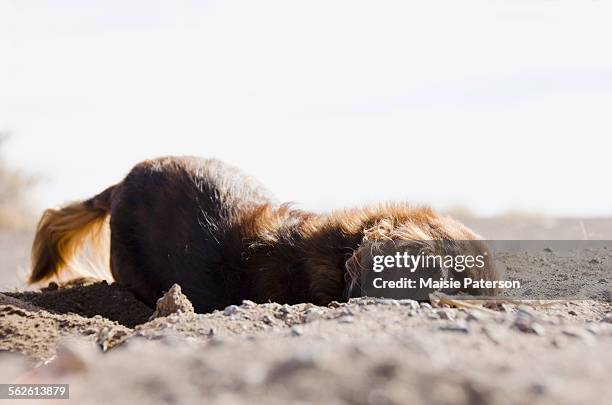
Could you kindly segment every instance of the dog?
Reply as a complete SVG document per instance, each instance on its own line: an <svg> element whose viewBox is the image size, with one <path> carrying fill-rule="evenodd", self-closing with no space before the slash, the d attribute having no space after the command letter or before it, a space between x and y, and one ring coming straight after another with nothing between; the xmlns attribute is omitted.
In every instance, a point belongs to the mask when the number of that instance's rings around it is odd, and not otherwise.
<svg viewBox="0 0 612 405"><path fill-rule="evenodd" d="M388 203L321 214L295 209L289 204L279 204L271 193L257 181L231 166L217 160L194 157L164 157L138 163L122 181L90 199L45 211L38 224L32 248L32 269L29 282L36 283L56 278L74 268L72 261L89 237L99 241L104 238L104 228L110 223L110 249L99 244L91 248L94 254L110 253L110 271L113 280L127 287L139 299L151 307L175 283L179 284L198 312L205 313L247 300L260 303L273 302L292 304L307 302L322 305L359 296L359 277L361 260L372 253L373 246L383 246L390 241L398 241L423 248L424 243L437 253L486 251L479 236L460 223L425 207L415 207L405 203ZM493 280L499 275L488 257L483 269L470 269L467 275L481 279ZM495 290L468 291L473 294L495 294Z"/></svg>

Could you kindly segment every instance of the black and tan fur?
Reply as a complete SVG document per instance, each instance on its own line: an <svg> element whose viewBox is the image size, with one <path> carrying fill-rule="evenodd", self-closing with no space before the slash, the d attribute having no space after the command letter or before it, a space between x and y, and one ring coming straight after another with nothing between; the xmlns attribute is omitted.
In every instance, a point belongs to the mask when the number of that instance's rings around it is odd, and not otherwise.
<svg viewBox="0 0 612 405"><path fill-rule="evenodd" d="M289 205L276 203L271 193L254 180L236 169L221 162L193 157L167 157L143 162L134 167L123 181L88 200L45 212L40 221L32 249L32 270L30 282L34 283L53 278L64 272L85 236L94 235L102 229L110 215L110 268L114 280L128 287L144 302L153 306L158 298L175 283L180 284L198 312L206 312L248 299L257 302L301 303L308 302L324 305L334 300L344 300L353 295L359 257L377 241L393 240L416 241L455 240L464 251L483 249L477 236L463 225L428 208L413 207L406 204L385 204L359 209L341 210L325 216L294 209ZM474 277L495 280L496 273L490 262L487 267Z"/></svg>

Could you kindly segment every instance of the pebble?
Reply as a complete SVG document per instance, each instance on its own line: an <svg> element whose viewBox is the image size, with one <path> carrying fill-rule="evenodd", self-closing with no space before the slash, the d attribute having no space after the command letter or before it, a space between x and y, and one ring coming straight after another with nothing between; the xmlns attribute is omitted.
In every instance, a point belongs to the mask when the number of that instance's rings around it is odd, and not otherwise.
<svg viewBox="0 0 612 405"><path fill-rule="evenodd" d="M481 312L476 310L470 310L467 314L466 320L469 321L471 321L478 322L482 320L483 316Z"/></svg>
<svg viewBox="0 0 612 405"><path fill-rule="evenodd" d="M269 325L273 325L275 323L272 317L271 317L267 314L266 314L262 316L261 320L265 323Z"/></svg>
<svg viewBox="0 0 612 405"><path fill-rule="evenodd" d="M531 325L531 329L532 333L534 333L539 336L541 336L545 334L545 330L543 326L538 323L535 323L535 322Z"/></svg>
<svg viewBox="0 0 612 405"><path fill-rule="evenodd" d="M398 301L393 299L378 298L380 299L376 299L376 304L383 305L399 306L400 305Z"/></svg>
<svg viewBox="0 0 612 405"><path fill-rule="evenodd" d="M357 298L353 298L349 299L348 303L350 304L354 304L359 305L361 306L374 304L376 301L376 299L369 297L355 297Z"/></svg>
<svg viewBox="0 0 612 405"><path fill-rule="evenodd" d="M124 330L119 329L112 327L103 327L98 333L96 337L96 342L103 351L106 351L111 348L123 337L127 334Z"/></svg>
<svg viewBox="0 0 612 405"><path fill-rule="evenodd" d="M253 308L257 306L257 304L252 301L248 300L243 300L241 306L248 309Z"/></svg>
<svg viewBox="0 0 612 405"><path fill-rule="evenodd" d="M452 312L447 309L438 309L436 312L440 319L448 320L452 320L456 317L455 316Z"/></svg>
<svg viewBox="0 0 612 405"><path fill-rule="evenodd" d="M408 299L402 299L397 301L401 306L407 306L412 309L416 310L420 307L418 302L414 300Z"/></svg>
<svg viewBox="0 0 612 405"><path fill-rule="evenodd" d="M438 330L455 332L466 333L466 334L470 332L470 328L466 322L458 322L454 323L449 323L438 327Z"/></svg>
<svg viewBox="0 0 612 405"><path fill-rule="evenodd" d="M515 321L513 325L515 327L520 331L526 333L531 333L540 336L544 335L545 331L544 327L538 323L529 318L525 316L518 316Z"/></svg>
<svg viewBox="0 0 612 405"><path fill-rule="evenodd" d="M225 308L223 312L223 315L228 316L230 316L238 312L238 307L235 305L230 305Z"/></svg>
<svg viewBox="0 0 612 405"><path fill-rule="evenodd" d="M520 317L522 315L524 316L533 317L533 309L525 305L519 305L517 308L517 313Z"/></svg>

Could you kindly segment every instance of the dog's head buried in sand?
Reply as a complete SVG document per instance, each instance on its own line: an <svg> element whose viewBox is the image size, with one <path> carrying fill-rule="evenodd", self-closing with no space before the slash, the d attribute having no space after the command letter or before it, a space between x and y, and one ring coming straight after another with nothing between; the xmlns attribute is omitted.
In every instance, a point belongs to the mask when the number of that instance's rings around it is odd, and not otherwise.
<svg viewBox="0 0 612 405"><path fill-rule="evenodd" d="M324 216L276 203L271 193L254 180L236 169L221 162L193 157L167 157L143 162L134 167L124 180L88 200L46 211L41 218L33 245L31 283L62 278L71 268L79 275L80 267L73 260L87 236L94 236L104 228L110 216L110 273L115 281L124 285L149 306L154 306L157 299L175 283L179 284L198 312L207 312L246 300L295 304L305 302L323 305L361 295L361 275L369 270L362 266L375 254L396 254L399 245L403 251L441 255L476 254L487 251L478 236L461 224L428 208L413 207L406 204L384 204L358 209L341 210ZM495 280L498 276L487 255L483 266L470 268L462 272L441 265L430 270L432 277ZM494 294L494 289L466 288L469 294Z"/></svg>

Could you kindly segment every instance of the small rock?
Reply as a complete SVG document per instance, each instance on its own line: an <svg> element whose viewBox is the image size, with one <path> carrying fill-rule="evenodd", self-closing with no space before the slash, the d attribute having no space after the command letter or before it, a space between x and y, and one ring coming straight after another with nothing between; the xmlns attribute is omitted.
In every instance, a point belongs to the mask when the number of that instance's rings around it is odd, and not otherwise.
<svg viewBox="0 0 612 405"><path fill-rule="evenodd" d="M271 317L267 314L266 314L262 316L261 320L265 323L269 325L273 325L275 323L272 317Z"/></svg>
<svg viewBox="0 0 612 405"><path fill-rule="evenodd" d="M235 305L230 305L225 308L223 312L223 315L228 316L230 316L237 313L239 308Z"/></svg>
<svg viewBox="0 0 612 405"><path fill-rule="evenodd" d="M290 330L292 336L300 336L303 334L303 330L300 327L296 326L292 326Z"/></svg>
<svg viewBox="0 0 612 405"><path fill-rule="evenodd" d="M375 303L375 299L370 297L355 297L357 298L353 298L349 299L348 303L350 304L354 304L362 306L366 305L370 305Z"/></svg>
<svg viewBox="0 0 612 405"><path fill-rule="evenodd" d="M254 308L258 305L252 301L248 300L243 300L242 303L241 307L248 309Z"/></svg>
<svg viewBox="0 0 612 405"><path fill-rule="evenodd" d="M150 321L157 318L168 316L175 313L194 313L194 309L192 304L186 296L182 293L181 288L178 284L174 284L157 302L155 311L148 320Z"/></svg>
<svg viewBox="0 0 612 405"><path fill-rule="evenodd" d="M535 322L531 324L531 329L532 333L534 333L539 336L541 336L545 334L545 330L543 326L538 323Z"/></svg>
<svg viewBox="0 0 612 405"><path fill-rule="evenodd" d="M577 312L573 310L569 310L568 313L568 314L573 316L577 316L578 314Z"/></svg>
<svg viewBox="0 0 612 405"><path fill-rule="evenodd" d="M607 313L602 320L602 322L607 323L612 323L612 313Z"/></svg>
<svg viewBox="0 0 612 405"><path fill-rule="evenodd" d="M438 327L438 330L465 333L469 333L470 331L468 324L464 322L457 322L455 323L449 323Z"/></svg>
<svg viewBox="0 0 612 405"><path fill-rule="evenodd" d="M545 331L544 327L531 319L531 318L524 316L518 316L515 321L513 325L516 328L520 331L526 333L531 333L540 336L544 335Z"/></svg>
<svg viewBox="0 0 612 405"><path fill-rule="evenodd" d="M376 304L383 305L399 306L400 305L397 301L397 300L392 299L378 298L380 299L376 299Z"/></svg>
<svg viewBox="0 0 612 405"><path fill-rule="evenodd" d="M517 308L517 313L519 316L522 315L532 318L530 317L534 317L532 308L529 307L525 305L519 305Z"/></svg>
<svg viewBox="0 0 612 405"><path fill-rule="evenodd" d="M96 336L96 342L103 351L107 351L109 349L113 347L121 341L128 333L123 329L114 327L105 327L100 330Z"/></svg>
<svg viewBox="0 0 612 405"><path fill-rule="evenodd" d="M439 314L435 313L436 312L432 312L427 314L427 318L433 320L439 320L440 318Z"/></svg>
<svg viewBox="0 0 612 405"><path fill-rule="evenodd" d="M396 301L402 306L407 306L411 309L417 310L418 308L419 310L419 304L417 301L409 299L403 299Z"/></svg>
<svg viewBox="0 0 612 405"><path fill-rule="evenodd" d="M452 320L456 317L455 316L452 312L447 309L438 309L436 312L438 315L440 319L448 320Z"/></svg>
<svg viewBox="0 0 612 405"><path fill-rule="evenodd" d="M543 251L548 253L552 253L554 251L549 247L547 247L543 249Z"/></svg>
<svg viewBox="0 0 612 405"><path fill-rule="evenodd" d="M481 312L476 310L471 310L469 311L468 312L466 318L467 321L471 321L478 322L481 320L482 320L483 316Z"/></svg>

